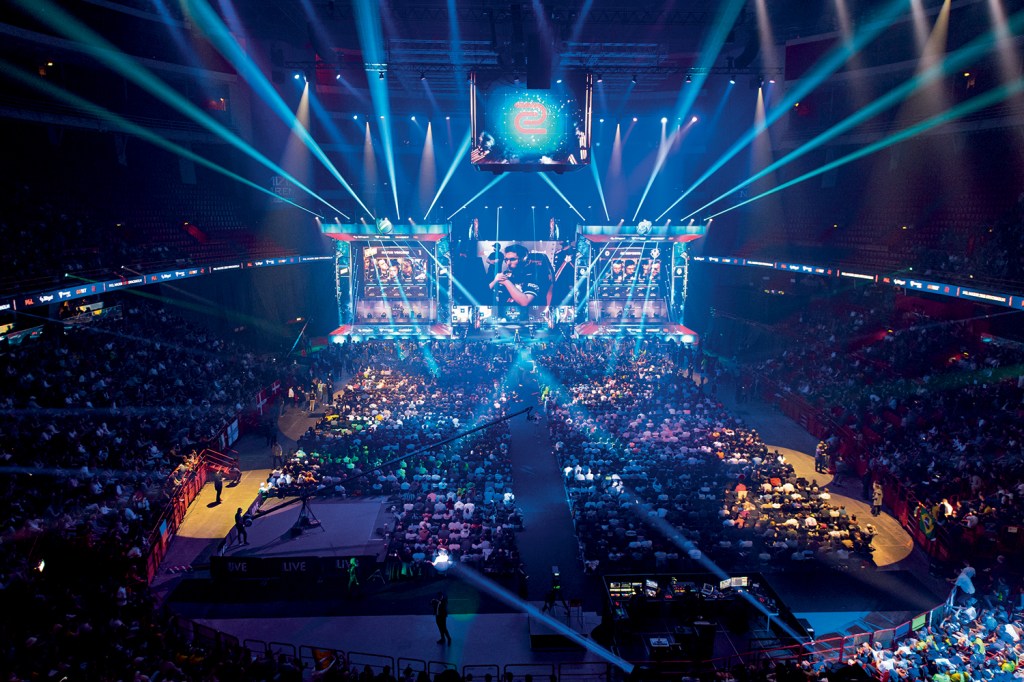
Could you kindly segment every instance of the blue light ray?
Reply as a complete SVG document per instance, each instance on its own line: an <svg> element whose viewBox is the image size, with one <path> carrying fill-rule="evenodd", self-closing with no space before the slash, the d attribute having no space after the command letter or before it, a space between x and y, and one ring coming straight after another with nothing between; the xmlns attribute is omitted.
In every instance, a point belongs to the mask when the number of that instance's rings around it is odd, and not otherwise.
<svg viewBox="0 0 1024 682"><path fill-rule="evenodd" d="M454 173L471 146L471 131L467 129L465 135L456 152L452 162L447 171L439 187L424 216L424 220L427 220L430 213L439 198L449 182Z"/></svg>
<svg viewBox="0 0 1024 682"><path fill-rule="evenodd" d="M586 219L575 207L564 194L553 182L546 173L538 173L539 177L554 190L557 195L580 217L580 219L586 221Z"/></svg>
<svg viewBox="0 0 1024 682"><path fill-rule="evenodd" d="M889 4L876 16L866 23L860 31L849 41L841 41L824 56L787 94L783 101L773 108L762 124L751 127L678 198L657 217L658 221L753 141L759 135L781 117L796 102L803 98L843 65L849 58L891 26L893 21L906 9L906 0L890 0Z"/></svg>
<svg viewBox="0 0 1024 682"><path fill-rule="evenodd" d="M458 209L452 214L448 218L449 221L456 215L467 207L486 192L508 176L505 174L499 174L492 179L491 181L475 194Z"/></svg>
<svg viewBox="0 0 1024 682"><path fill-rule="evenodd" d="M702 47L695 71L691 76L692 81L684 85L680 90L674 117L683 121L690 117L690 112L716 61L726 40L747 0L729 0L722 4L711 31ZM671 144L659 149L657 160L643 192L633 217L635 221L645 201L656 178L664 165L665 159L671 149Z"/></svg>
<svg viewBox="0 0 1024 682"><path fill-rule="evenodd" d="M933 65L915 77L890 90L874 101L744 181L684 217L689 218L787 164L904 100L921 88L941 77L957 71L973 62L998 41L997 32L991 32L980 37L948 55L944 61ZM1024 12L1017 12L1010 21L1011 30L1016 32L1024 27Z"/></svg>
<svg viewBox="0 0 1024 682"><path fill-rule="evenodd" d="M66 103L88 112L99 119L109 121L128 133L194 162L278 200L289 204L314 216L318 214L250 180L148 130L92 102L51 84L47 81L23 72L7 62L0 60L0 72Z"/></svg>
<svg viewBox="0 0 1024 682"><path fill-rule="evenodd" d="M136 84L235 148L270 170L286 179L296 187L335 211L341 212L322 197L182 96L136 61L126 55L113 45L57 7L48 0L13 0L24 10L59 33L76 42L74 47L89 55Z"/></svg>
<svg viewBox="0 0 1024 682"><path fill-rule="evenodd" d="M330 160L305 127L299 124L293 112L284 101L261 70L245 52L221 20L205 0L184 0L185 7L196 20L196 25L239 72L254 89L280 120L290 127L306 146L328 171L364 210L368 215L372 214L355 191Z"/></svg>
<svg viewBox="0 0 1024 682"><path fill-rule="evenodd" d="M1000 86L973 98L937 115L831 162L760 194L723 210L711 216L716 217L810 179L846 164L882 150L916 136L934 128L1000 102L1024 91L1024 79L1019 79L1013 83Z"/></svg>
<svg viewBox="0 0 1024 682"><path fill-rule="evenodd" d="M358 33L365 61L369 64L385 64L387 58L381 28L380 6L375 0L356 0L354 4L357 21ZM375 113L382 118L381 132L387 170L394 201L397 218L401 220L397 188L392 132L392 123L387 78L370 78L368 82Z"/></svg>

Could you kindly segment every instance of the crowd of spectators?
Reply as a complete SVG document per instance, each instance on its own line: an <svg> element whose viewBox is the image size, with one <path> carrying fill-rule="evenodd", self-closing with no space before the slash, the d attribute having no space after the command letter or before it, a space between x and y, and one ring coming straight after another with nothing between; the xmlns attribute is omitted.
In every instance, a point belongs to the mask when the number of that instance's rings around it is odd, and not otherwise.
<svg viewBox="0 0 1024 682"><path fill-rule="evenodd" d="M583 557L590 570L611 571L679 569L683 562L709 556L719 565L752 567L765 571L782 568L792 560L823 559L846 563L853 557L870 562L872 527L831 502L830 492L813 481L797 477L791 464L778 452L771 452L755 431L740 424L712 394L707 376L715 376L714 364L691 348L654 340L624 343L592 339L537 347L533 355L554 381L547 403L550 433L563 471ZM700 384L693 379L698 369L703 373Z"/></svg>
<svg viewBox="0 0 1024 682"><path fill-rule="evenodd" d="M286 458L283 466L274 470L263 488L264 496L313 493L345 496L386 495L395 506L395 522L390 530L389 557L401 563L403 572L417 573L443 549L452 559L475 564L485 572L509 573L520 567L514 532L523 526L515 502L508 446L510 433L506 422L497 423L480 432L445 443L459 433L507 415L519 400L515 349L495 347L484 344L412 344L388 342L353 343L335 363L336 372L359 368L344 388L325 409L324 417L299 440L299 449Z"/></svg>
<svg viewBox="0 0 1024 682"><path fill-rule="evenodd" d="M0 456L5 468L0 509L3 528L0 549L0 582L9 615L0 627L5 668L19 675L50 667L62 674L101 680L108 671L154 670L162 664L161 630L154 624L146 577L149 535L179 480L197 465L193 452L238 413L245 402L276 375L276 367L210 334L160 307L135 301L123 303L123 314L89 325L47 325L40 337L6 349L0 357ZM104 657L94 655L100 647L110 654Z"/></svg>
<svg viewBox="0 0 1024 682"><path fill-rule="evenodd" d="M922 505L920 510L948 532L953 543L966 555L979 550L991 555L1021 549L1006 530L1018 525L1024 511L1024 376L1024 347L989 335L973 321L949 321L931 317L906 305L897 307L890 294L880 288L870 287L814 305L802 313L799 347L750 367L749 383L766 381L771 390L799 395L838 428L831 439L844 454L850 469L867 480L882 479L890 488L895 482L915 495Z"/></svg>
<svg viewBox="0 0 1024 682"><path fill-rule="evenodd" d="M131 263L162 262L185 257L184 253L174 250L163 244L129 239L129 231L115 221L95 215L86 207L50 201L39 195L38 191L26 185L6 187L0 199L0 237L7 246L8 262L1 281L9 294L21 287L47 287L67 275L112 278L121 274L121 266Z"/></svg>

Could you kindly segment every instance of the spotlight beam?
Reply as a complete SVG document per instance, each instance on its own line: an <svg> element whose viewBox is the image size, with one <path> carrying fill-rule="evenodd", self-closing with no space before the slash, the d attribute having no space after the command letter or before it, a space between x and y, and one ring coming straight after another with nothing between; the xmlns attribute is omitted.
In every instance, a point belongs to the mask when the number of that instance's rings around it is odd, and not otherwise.
<svg viewBox="0 0 1024 682"><path fill-rule="evenodd" d="M607 206L605 195L599 174L597 165L597 161L594 153L594 149L592 147L591 152L590 172L592 176L599 196L601 201L603 210L606 217L606 221L610 221L610 217Z"/></svg>
<svg viewBox="0 0 1024 682"><path fill-rule="evenodd" d="M454 158L424 216L425 221L450 180L459 165L471 146L471 131L467 130L463 140L455 154Z"/></svg>
<svg viewBox="0 0 1024 682"><path fill-rule="evenodd" d="M496 184L508 176L505 174L499 174L492 179L491 181L464 203L461 207L448 217L449 221L456 215L467 207Z"/></svg>
<svg viewBox="0 0 1024 682"><path fill-rule="evenodd" d="M722 4L711 31L701 49L695 74L687 76L693 80L681 88L676 107L676 119L689 119L690 112L736 21L745 4L745 0L731 0ZM634 222L639 213L656 178L664 165L665 159L671 149L671 144L658 149L658 157L633 217Z"/></svg>
<svg viewBox="0 0 1024 682"><path fill-rule="evenodd" d="M283 201L316 217L317 213L283 197L264 187L187 149L92 102L67 91L46 81L23 72L7 62L0 60L0 72L27 85L37 89L76 108L86 110L98 119L108 121L130 134L192 161L278 200Z"/></svg>
<svg viewBox="0 0 1024 682"><path fill-rule="evenodd" d="M823 174L844 165L922 134L936 127L953 121L1010 98L1024 91L1024 79L1019 79L1013 83L1000 86L953 107L948 110L892 135L869 145L751 198L730 207L711 216L713 218Z"/></svg>
<svg viewBox="0 0 1024 682"><path fill-rule="evenodd" d="M15 0L20 8L75 43L73 47L94 58L189 118L224 141L275 173L285 178L295 186L338 213L339 210L322 197L243 140L238 136L187 100L165 83L113 45L57 7L48 0Z"/></svg>
<svg viewBox="0 0 1024 682"><path fill-rule="evenodd" d="M540 173L539 175L542 180L552 188L559 197L563 199L568 206L583 220L586 221L585 217L581 214L562 192L553 182L546 173Z"/></svg>
<svg viewBox="0 0 1024 682"><path fill-rule="evenodd" d="M903 11L906 5L906 0L890 0L888 5L849 41L842 41L822 58L809 73L792 88L780 104L772 108L763 123L752 127L738 140L693 183L688 189L657 217L658 221L746 147L766 129L775 123L795 102L799 101L823 82L863 47L881 34Z"/></svg>
<svg viewBox="0 0 1024 682"><path fill-rule="evenodd" d="M562 622L541 611L534 606L520 599L504 588L460 562L455 562L450 569L451 573L463 581L493 596L507 605L527 614L531 618L542 622L548 627L556 631L628 674L634 669L633 664L617 656L588 638L584 637Z"/></svg>
<svg viewBox="0 0 1024 682"><path fill-rule="evenodd" d="M355 191L330 160L317 142L313 139L308 130L297 121L295 115L274 88L265 75L241 47L225 25L205 0L185 0L186 9L197 19L196 23L200 29L253 87L264 101L281 121L288 125L305 145L329 172L369 215L372 215Z"/></svg>
<svg viewBox="0 0 1024 682"><path fill-rule="evenodd" d="M982 55L993 45L998 36L993 32L980 37L961 48L949 54L945 60L930 67L920 74L888 92L873 102L739 184L684 217L684 220L691 217L749 185L889 108L905 100L917 90L943 76L957 71ZM1024 27L1024 12L1017 12L1010 21L1010 29L1016 32Z"/></svg>
<svg viewBox="0 0 1024 682"><path fill-rule="evenodd" d="M356 0L355 6L358 34L364 57L368 63L385 64L387 57L381 29L380 7L376 0ZM397 189L389 97L387 80L369 78L369 88L375 112L384 119L381 128L382 139L385 155L385 161L392 191L397 218L401 219Z"/></svg>

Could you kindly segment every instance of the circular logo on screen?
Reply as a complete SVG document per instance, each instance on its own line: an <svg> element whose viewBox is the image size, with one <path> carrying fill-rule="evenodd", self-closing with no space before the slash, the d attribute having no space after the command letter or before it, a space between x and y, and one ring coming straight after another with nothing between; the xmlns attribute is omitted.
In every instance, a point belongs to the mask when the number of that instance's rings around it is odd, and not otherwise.
<svg viewBox="0 0 1024 682"><path fill-rule="evenodd" d="M384 234L390 234L393 230L393 225L391 221L386 217L377 220L377 229L379 233Z"/></svg>
<svg viewBox="0 0 1024 682"><path fill-rule="evenodd" d="M652 229L653 225L651 221L648 220L644 220L637 224L637 230L638 234L642 235L646 235L650 233Z"/></svg>

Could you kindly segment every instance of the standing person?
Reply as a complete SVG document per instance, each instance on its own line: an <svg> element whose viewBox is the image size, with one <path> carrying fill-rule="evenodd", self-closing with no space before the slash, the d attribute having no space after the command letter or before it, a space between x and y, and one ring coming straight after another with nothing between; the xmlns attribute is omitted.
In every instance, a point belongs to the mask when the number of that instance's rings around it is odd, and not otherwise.
<svg viewBox="0 0 1024 682"><path fill-rule="evenodd" d="M247 533L244 515L241 507L236 509L235 520L235 528L240 545L245 545L249 544L247 538Z"/></svg>
<svg viewBox="0 0 1024 682"><path fill-rule="evenodd" d="M883 501L883 489L879 480L875 480L872 489L872 505L871 512L873 516L879 516Z"/></svg>
<svg viewBox="0 0 1024 682"><path fill-rule="evenodd" d="M283 467L283 449L280 443L275 440L271 447L272 453L272 467L276 469Z"/></svg>
<svg viewBox="0 0 1024 682"><path fill-rule="evenodd" d="M435 619L440 635L440 639L436 642L439 644L446 644L451 645L452 639L447 627L448 605L448 600L445 593L441 590L431 602L435 617Z"/></svg>
<svg viewBox="0 0 1024 682"><path fill-rule="evenodd" d="M220 469L215 469L213 473L213 480L216 496L215 504L220 504L223 487L223 475Z"/></svg>

